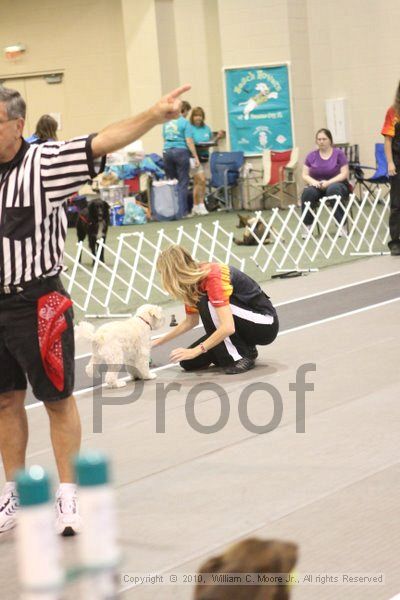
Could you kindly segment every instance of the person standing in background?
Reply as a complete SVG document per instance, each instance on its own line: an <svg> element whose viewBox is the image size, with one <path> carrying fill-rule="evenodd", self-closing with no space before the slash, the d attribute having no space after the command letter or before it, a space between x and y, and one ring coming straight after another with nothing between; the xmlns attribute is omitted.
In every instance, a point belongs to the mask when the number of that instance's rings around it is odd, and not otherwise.
<svg viewBox="0 0 400 600"><path fill-rule="evenodd" d="M191 113L190 122L192 126L192 134L195 145L197 149L199 161L199 165L192 167L190 174L193 176L194 187L193 188L193 216L199 216L209 214L205 206L204 202L206 186L206 180L210 177L209 162L209 150L206 146L201 148L201 144L211 142L212 138L212 133L211 129L205 122L205 111L200 107L194 107ZM224 131L219 131L216 138L216 142L224 136Z"/></svg>
<svg viewBox="0 0 400 600"><path fill-rule="evenodd" d="M164 167L168 179L178 179L178 193L180 209L184 216L188 216L189 212L188 205L188 192L190 168L190 158L193 157L195 162L195 166L198 167L200 163L197 154L193 139L192 126L186 118L192 106L187 101L183 101L179 118L169 121L163 125L164 149L163 153Z"/></svg>
<svg viewBox="0 0 400 600"><path fill-rule="evenodd" d="M390 240L388 244L391 255L396 256L400 256L400 81L396 93L394 103L387 111L383 127L381 132L384 137L384 145L385 153L388 164L388 172L390 180L390 211L389 222Z"/></svg>
<svg viewBox="0 0 400 600"><path fill-rule="evenodd" d="M41 144L47 141L57 141L57 136L58 122L50 115L46 114L41 116L36 125L35 133L29 137L26 141L31 144Z"/></svg>

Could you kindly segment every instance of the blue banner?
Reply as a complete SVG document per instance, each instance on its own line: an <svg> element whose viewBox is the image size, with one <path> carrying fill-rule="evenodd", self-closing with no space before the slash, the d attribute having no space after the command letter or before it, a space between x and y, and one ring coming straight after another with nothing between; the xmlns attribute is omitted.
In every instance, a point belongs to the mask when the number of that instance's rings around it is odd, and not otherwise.
<svg viewBox="0 0 400 600"><path fill-rule="evenodd" d="M287 64L277 66L229 68L225 69L225 79L230 145L231 151L242 151L247 155L261 154L263 150L268 149L284 151L293 148L293 142L288 68Z"/></svg>

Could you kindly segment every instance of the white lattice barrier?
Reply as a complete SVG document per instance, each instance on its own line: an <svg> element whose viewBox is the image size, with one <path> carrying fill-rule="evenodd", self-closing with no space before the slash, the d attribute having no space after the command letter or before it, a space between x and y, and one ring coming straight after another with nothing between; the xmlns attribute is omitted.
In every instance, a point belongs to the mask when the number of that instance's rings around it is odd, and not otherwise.
<svg viewBox="0 0 400 600"><path fill-rule="evenodd" d="M264 273L269 269L282 273L292 271L310 271L319 270L317 265L321 260L332 261L335 253L342 255L370 255L386 253L388 237L389 197L381 200L379 193L371 199L367 192L360 202L353 193L343 206L339 196L323 198L314 212L307 202L303 212L295 205L291 205L287 212L282 213L278 208L273 209L270 218L266 219L260 211L255 213L256 219L250 230L257 243L257 247L251 258ZM313 223L308 229L304 224L304 217L307 211L313 216ZM336 221L335 214L337 207L342 207L343 216L340 222ZM264 228L264 232L260 238L256 234L260 222Z"/></svg>
<svg viewBox="0 0 400 600"><path fill-rule="evenodd" d="M158 231L154 242L147 239L145 232L125 233L119 235L116 250L100 241L95 257L81 242L77 244L77 251L75 257L65 253L65 264L69 267L64 276L67 281L67 288L74 300L74 304L89 317L114 317L129 316L132 303L140 298L146 301L158 301L167 295L162 288L156 269L157 258L162 250L172 244L182 244L198 261L212 261L231 264L244 271L245 259L239 257L232 251L234 234L221 227L219 221L214 221L212 231L208 231L201 223L197 224L193 236L182 226L177 227L176 235L168 236L162 228ZM105 263L100 262L100 255L104 247ZM115 312L116 306L125 312ZM88 265L88 260L94 264Z"/></svg>

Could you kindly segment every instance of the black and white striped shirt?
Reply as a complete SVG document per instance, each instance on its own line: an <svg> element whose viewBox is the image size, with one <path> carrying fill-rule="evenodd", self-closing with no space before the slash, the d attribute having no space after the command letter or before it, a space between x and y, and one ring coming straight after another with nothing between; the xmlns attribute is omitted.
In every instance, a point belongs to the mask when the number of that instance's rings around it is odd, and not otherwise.
<svg viewBox="0 0 400 600"><path fill-rule="evenodd" d="M17 285L45 275L52 275L61 271L67 227L65 201L85 183L104 169L104 159L99 166L94 162L91 149L91 136L78 137L66 142L47 142L41 145L30 145L24 141L16 157L8 163L0 165L0 286Z"/></svg>

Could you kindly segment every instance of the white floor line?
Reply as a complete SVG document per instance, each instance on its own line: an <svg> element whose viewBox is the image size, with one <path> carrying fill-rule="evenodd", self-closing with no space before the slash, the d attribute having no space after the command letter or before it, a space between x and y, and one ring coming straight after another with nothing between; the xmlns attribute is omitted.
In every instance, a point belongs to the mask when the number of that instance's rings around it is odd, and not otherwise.
<svg viewBox="0 0 400 600"><path fill-rule="evenodd" d="M308 299L334 292L346 289L374 281L375 281L400 274L400 271L396 271L390 273L362 280L348 284L332 288L322 291L288 300L286 301L274 304L274 306L278 307ZM91 353L75 356L76 361L78 359L85 358L91 356ZM166 334L162 333L151 337L151 339L157 339ZM203 326L200 324L193 329L201 328Z"/></svg>
<svg viewBox="0 0 400 600"><path fill-rule="evenodd" d="M275 306L281 306L297 302L319 296L323 295L337 291L346 289L374 281L375 281L400 274L400 271L394 271L396 272L389 273L375 277L336 287L321 291L308 295L303 296L286 301L279 303L275 304Z"/></svg>
<svg viewBox="0 0 400 600"><path fill-rule="evenodd" d="M35 408L39 406L41 406L44 404L40 401L38 401L38 402L24 406L26 410L31 410L29 409Z"/></svg>
<svg viewBox="0 0 400 600"><path fill-rule="evenodd" d="M80 390L74 391L73 395L78 396L82 395L88 392L92 392L100 387L106 387L104 382L101 386L91 387L85 388ZM167 369L177 365L177 363L170 363L165 365L151 369L151 371L159 371ZM28 410L40 406L43 404L41 401L35 402L37 403L30 404L25 407L27 411ZM130 376L120 378L123 380L129 380Z"/></svg>
<svg viewBox="0 0 400 600"><path fill-rule="evenodd" d="M76 360L89 357L93 354L90 352L91 353L87 353L75 356L75 360ZM160 338L164 336L165 334L165 332L163 333L152 336L151 337L152 340ZM201 323L196 326L192 329L197 329L203 327L203 326Z"/></svg>
<svg viewBox="0 0 400 600"><path fill-rule="evenodd" d="M91 352L89 353L87 353L79 355L75 355L75 360L79 360L80 359L89 357L93 354Z"/></svg>
<svg viewBox="0 0 400 600"><path fill-rule="evenodd" d="M400 297L385 301L343 313L330 317L302 325L283 331L278 334L278 337L284 335L314 326L318 325L360 313L369 310L391 304L395 302L400 301ZM165 370L169 368L177 366L177 363L169 363L165 365L151 369L151 371L158 371ZM79 396L98 388L88 387L74 392L74 396ZM26 406L26 410L28 410L42 405L40 401ZM121 379L129 380L129 376ZM103 383L101 387L106 386ZM195 327L197 328L201 326L200 325Z"/></svg>
<svg viewBox="0 0 400 600"><path fill-rule="evenodd" d="M336 320L345 317L359 313L364 312L368 310L387 305L395 302L400 301L400 297L392 299L371 305L343 313L330 317L295 327L278 333L278 336L284 335L290 333L304 329L309 327Z"/></svg>

